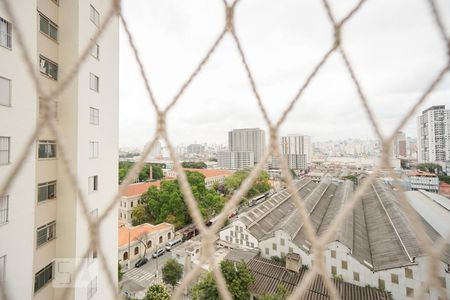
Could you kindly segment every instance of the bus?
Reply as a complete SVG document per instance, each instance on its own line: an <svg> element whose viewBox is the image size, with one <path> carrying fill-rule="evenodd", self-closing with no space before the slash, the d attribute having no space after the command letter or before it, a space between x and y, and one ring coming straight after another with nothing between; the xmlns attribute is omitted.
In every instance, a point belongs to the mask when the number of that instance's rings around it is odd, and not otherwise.
<svg viewBox="0 0 450 300"><path fill-rule="evenodd" d="M251 207L267 199L270 195L270 194L271 193L267 192L263 194L261 194L249 200L249 207Z"/></svg>

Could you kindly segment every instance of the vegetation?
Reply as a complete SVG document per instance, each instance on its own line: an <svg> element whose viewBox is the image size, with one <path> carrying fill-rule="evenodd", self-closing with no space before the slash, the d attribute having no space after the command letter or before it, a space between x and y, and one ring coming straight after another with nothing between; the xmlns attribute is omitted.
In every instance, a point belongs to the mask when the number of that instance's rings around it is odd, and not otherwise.
<svg viewBox="0 0 450 300"><path fill-rule="evenodd" d="M271 256L271 258L270 259L275 262L278 262L284 264L286 263L286 261L284 257L275 256Z"/></svg>
<svg viewBox="0 0 450 300"><path fill-rule="evenodd" d="M438 174L441 174L442 172L442 166L438 164L434 163L423 163L416 165L416 168L422 171Z"/></svg>
<svg viewBox="0 0 450 300"><path fill-rule="evenodd" d="M164 177L163 172L162 170L163 166L162 164L146 164L139 173L138 176L139 182L143 182L148 181L150 180L150 165L152 168L152 176L151 180L158 180L162 179ZM132 162L119 162L119 183L123 181L130 169L133 167L134 163Z"/></svg>
<svg viewBox="0 0 450 300"><path fill-rule="evenodd" d="M357 184L358 182L358 180L356 176L352 175L347 175L349 176L345 176L341 178L344 179L345 181L345 179L353 181L354 184Z"/></svg>
<svg viewBox="0 0 450 300"><path fill-rule="evenodd" d="M122 265L121 267L120 263L118 263L118 281L120 282L122 280L124 273L122 269Z"/></svg>
<svg viewBox="0 0 450 300"><path fill-rule="evenodd" d="M140 153L136 152L129 152L125 153L119 154L119 157L122 158L130 158L138 156L140 156Z"/></svg>
<svg viewBox="0 0 450 300"><path fill-rule="evenodd" d="M339 281L343 281L344 280L342 275L332 274L333 278L334 279Z"/></svg>
<svg viewBox="0 0 450 300"><path fill-rule="evenodd" d="M217 190L226 195L230 195L240 187L243 181L247 178L250 173L250 169L243 169L245 170L240 170L225 178L225 182L222 186L218 186ZM246 198L252 198L265 192L269 191L271 187L269 181L269 176L266 171L262 171L259 176L255 181L253 185L247 193Z"/></svg>
<svg viewBox="0 0 450 300"><path fill-rule="evenodd" d="M207 165L203 162L182 162L182 167L185 168L203 169L206 169L207 167Z"/></svg>
<svg viewBox="0 0 450 300"><path fill-rule="evenodd" d="M442 175L440 175L439 178L439 180L448 183L446 184L450 184L450 176Z"/></svg>
<svg viewBox="0 0 450 300"><path fill-rule="evenodd" d="M144 299L145 300L168 300L170 299L170 295L169 292L165 286L159 284L155 284L155 285L150 286L148 290Z"/></svg>
<svg viewBox="0 0 450 300"><path fill-rule="evenodd" d="M148 191L141 196L141 205L136 206L132 212L132 221L133 225L138 225L144 223L148 223L157 224L163 222L167 222L175 225L176 229L180 228L191 223L192 221L189 211L184 201L184 198L177 180L172 180L168 181L162 181L160 188L150 187ZM205 220L208 220L223 209L225 199L214 190L208 190L205 185L205 176L197 172L191 172L187 171L186 175L191 186L194 197L197 201L201 213Z"/></svg>
<svg viewBox="0 0 450 300"><path fill-rule="evenodd" d="M287 299L288 295L288 292L286 288L280 284L277 287L276 293L274 294L266 294L261 297L260 300L283 300Z"/></svg>
<svg viewBox="0 0 450 300"><path fill-rule="evenodd" d="M254 278L246 264L242 262L235 263L231 261L226 260L221 262L220 267L228 288L234 300L246 300L250 299L249 286L254 282ZM219 299L219 294L212 273L209 272L196 284L192 288L191 295L194 300Z"/></svg>
<svg viewBox="0 0 450 300"><path fill-rule="evenodd" d="M183 266L180 264L174 259L171 259L167 260L163 268L162 269L162 278L164 282L165 283L171 285L173 290L174 287L179 281L182 277L183 271Z"/></svg>

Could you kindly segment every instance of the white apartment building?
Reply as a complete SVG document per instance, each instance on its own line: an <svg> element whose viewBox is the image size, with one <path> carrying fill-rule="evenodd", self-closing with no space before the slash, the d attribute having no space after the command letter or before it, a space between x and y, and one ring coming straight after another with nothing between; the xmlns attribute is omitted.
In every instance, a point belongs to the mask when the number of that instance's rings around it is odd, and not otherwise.
<svg viewBox="0 0 450 300"><path fill-rule="evenodd" d="M245 128L243 129L235 129L229 132L228 133L228 141L229 151L241 152L245 152L249 151L254 153L254 164L257 164L262 158L264 154L265 150L265 132L258 128Z"/></svg>
<svg viewBox="0 0 450 300"><path fill-rule="evenodd" d="M450 110L445 109L445 105L439 105L437 106L433 106L423 111L421 116L417 117L418 131L418 162L441 162L450 161Z"/></svg>
<svg viewBox="0 0 450 300"><path fill-rule="evenodd" d="M219 167L224 169L235 170L239 169L250 168L255 165L254 153L249 151L221 151L217 153L218 163Z"/></svg>
<svg viewBox="0 0 450 300"><path fill-rule="evenodd" d="M312 157L312 145L310 136L302 135L290 135L286 136L281 136L281 147L282 155L287 159L288 165L290 169L300 170L304 170L311 161Z"/></svg>
<svg viewBox="0 0 450 300"><path fill-rule="evenodd" d="M10 299L58 299L64 291L63 287L70 287L67 299L111 299L115 293L108 286L106 274L98 272L97 249L88 249L90 232L76 191L71 184L57 148L55 136L47 129L40 133L22 168L5 195L0 195L0 279ZM15 165L26 142L41 116L39 96L25 67L17 41L17 33L19 28L26 46L27 55L31 57L42 88L47 91L56 89L90 41L110 7L110 2L102 0L36 0L9 0L17 20L15 24L0 4L0 183L4 182ZM56 109L56 118L65 139L71 170L77 177L82 192L86 198L91 217L102 215L117 191L118 107L118 18L114 17L109 26L90 53L84 64L63 93L50 104ZM99 234L103 252L107 259L109 269L113 272L113 280L117 280L117 208L102 221L101 230L107 230L108 234ZM60 271L72 273L74 260L82 264L80 276L75 280L62 281Z"/></svg>
<svg viewBox="0 0 450 300"><path fill-rule="evenodd" d="M412 190L423 190L431 192L438 193L439 189L439 179L437 175L432 173L425 172L418 170L417 171L413 171L408 174L409 182L410 180L410 185Z"/></svg>

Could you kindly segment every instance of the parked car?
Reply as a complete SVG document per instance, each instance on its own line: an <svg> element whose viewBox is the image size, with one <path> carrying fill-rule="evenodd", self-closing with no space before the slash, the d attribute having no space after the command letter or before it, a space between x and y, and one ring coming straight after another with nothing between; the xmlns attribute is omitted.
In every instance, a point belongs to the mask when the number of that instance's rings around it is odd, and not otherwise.
<svg viewBox="0 0 450 300"><path fill-rule="evenodd" d="M168 251L169 251L175 246L182 243L182 238L177 238L173 240L168 242L166 245L165 249Z"/></svg>
<svg viewBox="0 0 450 300"><path fill-rule="evenodd" d="M144 257L140 259L135 263L135 267L138 268L147 263L148 261L149 260L145 257Z"/></svg>
<svg viewBox="0 0 450 300"><path fill-rule="evenodd" d="M165 248L161 248L159 249L152 254L152 258L156 258L164 254L165 252Z"/></svg>

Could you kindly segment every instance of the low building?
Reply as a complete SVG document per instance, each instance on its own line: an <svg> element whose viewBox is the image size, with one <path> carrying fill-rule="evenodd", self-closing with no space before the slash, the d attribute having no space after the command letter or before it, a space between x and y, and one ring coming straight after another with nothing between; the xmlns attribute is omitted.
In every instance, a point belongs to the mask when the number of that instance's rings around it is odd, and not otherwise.
<svg viewBox="0 0 450 300"><path fill-rule="evenodd" d="M160 188L160 181L155 181L153 182L145 182L132 184L128 185L123 194L122 195L121 200L119 206L119 222L125 224L132 224L132 219L131 215L133 208L140 204L140 198L143 193L147 192L150 187L154 186Z"/></svg>
<svg viewBox="0 0 450 300"><path fill-rule="evenodd" d="M392 188L385 184L380 179L371 185L326 246L325 255L325 267L328 274L340 276L347 282L361 286L369 285L392 292L394 299L402 299L416 296L424 283L428 280L427 274L429 257L422 249L413 225L407 217L399 200ZM301 264L312 268L314 256L313 248L307 236L301 219L289 193L279 194L283 197L274 197L248 210L219 233L220 239L227 241L235 248L259 249L262 257L268 259L273 256L285 257L291 252L299 255ZM348 180L342 183L334 182L330 177L324 177L320 183L315 183L312 179L304 178L296 183L296 187L308 213L314 230L319 236L325 233L346 202L350 199L353 192L353 183ZM443 287L450 287L450 245L439 261L436 270ZM426 229L427 238L433 243L442 238L442 228L436 229L422 217L423 225ZM439 288L431 288L427 294L430 299L438 299ZM450 222L440 224L449 230ZM446 289L447 297L450 297L450 290Z"/></svg>
<svg viewBox="0 0 450 300"><path fill-rule="evenodd" d="M188 168L184 168L182 169L186 172L196 172L200 173L205 176L205 184L206 188L212 188L216 183L220 184L224 183L226 177L230 176L233 172L231 171L219 169L200 169ZM173 170L167 170L164 175L168 178L175 178L177 177L177 173Z"/></svg>
<svg viewBox="0 0 450 300"><path fill-rule="evenodd" d="M419 190L419 189L431 192L438 193L439 189L439 179L437 175L433 173L424 172L419 170L409 172L408 176L411 184L411 189L414 190Z"/></svg>
<svg viewBox="0 0 450 300"><path fill-rule="evenodd" d="M146 255L149 255L157 249L165 247L166 243L175 238L174 225L167 223L163 223L156 225L146 223L136 226L119 225L118 250L119 263L123 266L129 266L138 259L144 256L144 251Z"/></svg>

